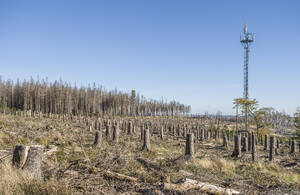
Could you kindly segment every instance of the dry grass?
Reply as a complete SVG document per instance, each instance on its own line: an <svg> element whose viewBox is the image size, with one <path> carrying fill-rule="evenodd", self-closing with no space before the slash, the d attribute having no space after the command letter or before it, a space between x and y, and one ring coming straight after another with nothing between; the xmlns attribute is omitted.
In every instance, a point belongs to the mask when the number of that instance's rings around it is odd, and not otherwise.
<svg viewBox="0 0 300 195"><path fill-rule="evenodd" d="M256 171L266 174L274 176L288 183L295 184L299 186L300 186L300 173L294 172L284 169L278 165L273 163L269 163L267 164L262 162L258 162L254 164L253 169Z"/></svg>
<svg viewBox="0 0 300 195"><path fill-rule="evenodd" d="M199 168L209 169L214 171L228 174L232 174L235 172L236 166L235 162L231 161L232 160L227 160L223 158L216 158L212 159L208 158L204 158L202 159L198 159L194 161L194 163L195 165L201 167Z"/></svg>
<svg viewBox="0 0 300 195"><path fill-rule="evenodd" d="M54 181L49 181L45 182L36 180L32 178L30 174L24 171L13 168L10 164L5 162L0 165L0 173L1 177L0 182L0 194L3 195L10 195L17 194L21 195L38 194L71 194L71 192L65 186L61 185Z"/></svg>

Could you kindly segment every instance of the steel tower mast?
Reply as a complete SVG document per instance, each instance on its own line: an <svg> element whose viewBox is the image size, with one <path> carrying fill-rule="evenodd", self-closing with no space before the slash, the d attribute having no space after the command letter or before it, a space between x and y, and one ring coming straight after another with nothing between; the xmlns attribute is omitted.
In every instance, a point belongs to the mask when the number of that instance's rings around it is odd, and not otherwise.
<svg viewBox="0 0 300 195"><path fill-rule="evenodd" d="M245 22L244 27L244 34L240 37L240 41L243 46L245 51L244 62L244 98L247 102L249 100L248 87L248 72L249 56L249 52L251 43L254 42L254 33L248 33L247 29L247 25ZM245 130L248 131L248 114L249 108L247 103L245 106Z"/></svg>

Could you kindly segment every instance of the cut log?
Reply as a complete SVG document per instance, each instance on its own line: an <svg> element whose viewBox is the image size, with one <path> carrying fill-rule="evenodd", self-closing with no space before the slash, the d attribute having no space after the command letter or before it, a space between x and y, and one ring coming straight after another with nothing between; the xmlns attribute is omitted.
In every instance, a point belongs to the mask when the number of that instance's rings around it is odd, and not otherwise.
<svg viewBox="0 0 300 195"><path fill-rule="evenodd" d="M114 179L122 180L123 181L127 181L136 182L139 180L136 178L132 177L117 173L107 170L108 171L105 171L104 175L109 178Z"/></svg>
<svg viewBox="0 0 300 195"><path fill-rule="evenodd" d="M201 182L194 180L186 178L181 183L175 184L168 183L164 183L164 190L171 191L179 192L180 193L184 193L188 191L189 190L198 190L205 193L217 195L234 195L239 194L241 193L237 191L232 189L228 189L220 187L207 183Z"/></svg>

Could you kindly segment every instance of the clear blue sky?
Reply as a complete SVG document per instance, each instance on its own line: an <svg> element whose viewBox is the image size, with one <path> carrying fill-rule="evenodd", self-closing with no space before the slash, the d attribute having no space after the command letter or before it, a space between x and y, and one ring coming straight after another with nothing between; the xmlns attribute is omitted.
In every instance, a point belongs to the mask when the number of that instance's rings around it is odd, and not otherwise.
<svg viewBox="0 0 300 195"><path fill-rule="evenodd" d="M256 33L256 43L251 47L249 70L249 97L258 99L261 106L271 106L281 111L293 113L300 104L300 1L296 0L266 1L256 0L252 1L198 0L189 1L177 0L91 0L87 1L81 0L42 0L31 1L0 0L0 74L3 79L23 79L48 77L50 81L60 79L81 85L96 82L108 89L117 88L124 91L136 90L147 97L158 99L162 96L169 100L175 99L183 103L191 105L193 113L216 112L220 110L225 114L235 113L232 109L232 100L237 97L242 97L243 83L243 49L239 42L244 22L248 22L248 31Z"/></svg>

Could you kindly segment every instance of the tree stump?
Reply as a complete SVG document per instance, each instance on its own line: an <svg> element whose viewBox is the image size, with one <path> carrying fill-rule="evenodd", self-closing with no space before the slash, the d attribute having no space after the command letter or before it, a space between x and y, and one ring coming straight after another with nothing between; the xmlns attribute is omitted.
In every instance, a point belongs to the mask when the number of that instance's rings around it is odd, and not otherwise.
<svg viewBox="0 0 300 195"><path fill-rule="evenodd" d="M203 141L204 139L204 130L202 128L200 131L200 141Z"/></svg>
<svg viewBox="0 0 300 195"><path fill-rule="evenodd" d="M194 150L194 135L193 133L189 133L188 135L187 133L186 139L186 143L185 156L187 156L191 158L195 157L194 156L195 151Z"/></svg>
<svg viewBox="0 0 300 195"><path fill-rule="evenodd" d="M290 151L291 154L295 153L295 140L293 140L295 139L291 140L291 144Z"/></svg>
<svg viewBox="0 0 300 195"><path fill-rule="evenodd" d="M247 152L248 150L248 137L245 136L241 138L242 140L241 139L242 147L241 151L243 152Z"/></svg>
<svg viewBox="0 0 300 195"><path fill-rule="evenodd" d="M225 132L223 132L223 137L222 135L223 141L223 146L227 151L228 147L228 141L227 136Z"/></svg>
<svg viewBox="0 0 300 195"><path fill-rule="evenodd" d="M251 152L252 156L252 161L255 161L255 154L256 150L255 145L256 143L253 141L251 143L251 148L252 154ZM251 136L252 138L252 140L255 140L255 135L253 132Z"/></svg>
<svg viewBox="0 0 300 195"><path fill-rule="evenodd" d="M150 143L150 133L149 128L145 128L144 131L144 142L142 150L145 150L150 151L151 150Z"/></svg>
<svg viewBox="0 0 300 195"><path fill-rule="evenodd" d="M141 140L145 139L144 138L144 126L142 125L140 126L141 134Z"/></svg>
<svg viewBox="0 0 300 195"><path fill-rule="evenodd" d="M97 147L101 147L102 145L102 141L103 143L102 138L102 131L96 131L94 142L94 146Z"/></svg>
<svg viewBox="0 0 300 195"><path fill-rule="evenodd" d="M110 139L111 135L111 133L110 126L108 125L106 125L106 139Z"/></svg>
<svg viewBox="0 0 300 195"><path fill-rule="evenodd" d="M113 141L116 143L120 142L119 141L119 127L116 125L114 125L113 128Z"/></svg>
<svg viewBox="0 0 300 195"><path fill-rule="evenodd" d="M177 130L177 136L180 137L180 125L178 125Z"/></svg>
<svg viewBox="0 0 300 195"><path fill-rule="evenodd" d="M207 140L210 140L211 133L212 132L208 130L207 133Z"/></svg>
<svg viewBox="0 0 300 195"><path fill-rule="evenodd" d="M267 150L268 148L268 135L265 135L264 146L264 150Z"/></svg>
<svg viewBox="0 0 300 195"><path fill-rule="evenodd" d="M252 139L252 135L250 134L249 133L247 139L248 137L248 151L251 151L252 146L252 142L254 142L256 141Z"/></svg>
<svg viewBox="0 0 300 195"><path fill-rule="evenodd" d="M208 140L208 130L204 129L204 136L205 140Z"/></svg>
<svg viewBox="0 0 300 195"><path fill-rule="evenodd" d="M270 149L269 156L269 161L273 161L274 149L274 136L271 136L270 139L270 144L269 151Z"/></svg>
<svg viewBox="0 0 300 195"><path fill-rule="evenodd" d="M13 157L12 162L13 166L14 166L18 168L23 168L24 165L26 161L29 149L29 146L20 145L16 145L18 146L15 146L13 153Z"/></svg>
<svg viewBox="0 0 300 195"><path fill-rule="evenodd" d="M278 153L279 145L279 138L275 137L275 141L274 139L275 143L275 155L276 155L280 154Z"/></svg>
<svg viewBox="0 0 300 195"><path fill-rule="evenodd" d="M218 138L218 129L216 129L215 132L214 139L217 140Z"/></svg>
<svg viewBox="0 0 300 195"><path fill-rule="evenodd" d="M240 135L236 135L234 138L234 150L232 154L233 157L239 157L241 154L241 137Z"/></svg>
<svg viewBox="0 0 300 195"><path fill-rule="evenodd" d="M129 121L128 126L128 132L127 130L128 135L131 135L133 133L133 129L132 131L133 127L132 123L133 122Z"/></svg>
<svg viewBox="0 0 300 195"><path fill-rule="evenodd" d="M162 141L164 138L164 130L163 125L160 129L160 137Z"/></svg>
<svg viewBox="0 0 300 195"><path fill-rule="evenodd" d="M12 164L18 168L25 170L31 175L35 178L41 180L43 179L42 166L42 161L44 153L44 147L40 145L30 146L19 145L15 147L13 154Z"/></svg>

